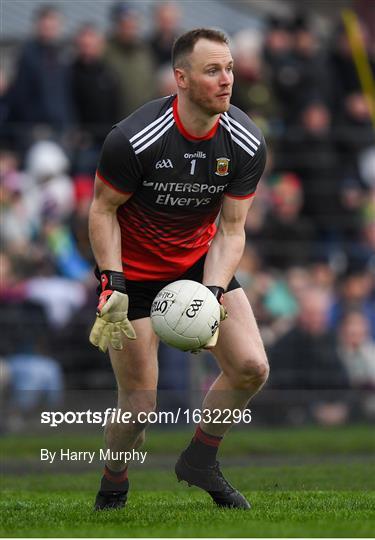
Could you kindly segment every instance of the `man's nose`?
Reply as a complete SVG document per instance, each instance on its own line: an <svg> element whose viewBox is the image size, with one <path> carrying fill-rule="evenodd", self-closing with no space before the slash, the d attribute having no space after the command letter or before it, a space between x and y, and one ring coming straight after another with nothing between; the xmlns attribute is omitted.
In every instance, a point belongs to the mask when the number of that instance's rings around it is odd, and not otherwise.
<svg viewBox="0 0 375 540"><path fill-rule="evenodd" d="M227 86L231 84L231 73L229 73L225 70L224 69L221 73L220 82L221 85L223 85Z"/></svg>

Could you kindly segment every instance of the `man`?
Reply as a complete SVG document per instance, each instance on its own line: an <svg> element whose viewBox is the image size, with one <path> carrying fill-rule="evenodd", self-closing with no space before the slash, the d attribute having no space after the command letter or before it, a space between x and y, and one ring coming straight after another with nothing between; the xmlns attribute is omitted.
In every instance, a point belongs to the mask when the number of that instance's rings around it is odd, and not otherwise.
<svg viewBox="0 0 375 540"><path fill-rule="evenodd" d="M344 402L342 393L348 386L348 378L338 354L337 339L335 334L328 328L328 317L330 301L330 293L316 286L311 286L307 289L301 290L299 296L298 316L293 326L273 344L269 352L270 363L273 368L271 384L275 389L288 390L294 398L293 415L298 414L299 418L312 419L326 425L343 423L347 417L348 409ZM296 390L303 390L303 397L297 402L298 396ZM283 418L283 408L279 406L278 417ZM290 414L290 405L286 413L287 419Z"/></svg>
<svg viewBox="0 0 375 540"><path fill-rule="evenodd" d="M153 55L155 63L158 68L170 64L170 53L174 42L180 33L179 31L181 14L180 6L175 2L171 2L167 1L162 3L155 3L153 7L153 31L151 36L149 39L149 45Z"/></svg>
<svg viewBox="0 0 375 540"><path fill-rule="evenodd" d="M16 75L10 91L11 122L20 122L18 138L21 144L30 145L29 141L24 138L22 126L27 125L31 130L41 126L48 126L57 137L61 136L71 127L73 120L73 108L70 93L70 83L69 68L64 47L61 42L61 37L63 29L63 20L62 15L56 6L43 4L36 12L34 36L22 46L16 69Z"/></svg>
<svg viewBox="0 0 375 540"><path fill-rule="evenodd" d="M110 33L107 43L104 59L117 75L121 90L120 110L124 116L129 114L148 100L155 97L156 86L153 75L154 65L152 52L146 41L140 39L141 31L141 19L136 7L137 2L127 3L120 1L111 8L111 24Z"/></svg>
<svg viewBox="0 0 375 540"><path fill-rule="evenodd" d="M193 279L207 285L224 305L228 315L209 345L222 370L205 398L202 409L243 409L267 379L268 366L264 350L251 308L244 293L233 275L240 261L245 245L244 222L265 163L265 143L259 130L243 112L230 105L233 76L233 62L225 35L215 30L195 29L181 36L174 44L172 58L178 94L148 103L114 127L106 139L99 163L89 225L92 246L99 270L102 287L96 321L90 336L90 341L104 351L108 347L119 390L118 409L132 412L134 419L140 411L147 413L155 408L157 381L157 338L152 330L149 314L153 298L163 286L180 278ZM216 461L218 447L229 425L225 423L210 423L206 417L197 428L193 439L176 464L176 476L207 491L220 507L250 508L248 501L224 479ZM107 461L96 503L96 509L121 507L125 505L129 485L125 465L120 461ZM131 450L143 443L145 424L136 421L130 424L108 423L105 434L106 446L112 450ZM221 210L220 222L216 232L215 219Z"/></svg>
<svg viewBox="0 0 375 540"><path fill-rule="evenodd" d="M119 81L117 75L104 59L105 40L103 33L89 22L78 29L75 40L76 47L74 60L71 67L72 75L72 95L78 123L82 131L86 136L86 146L88 134L94 144L102 144L106 134L113 124L120 118L120 105L122 97Z"/></svg>

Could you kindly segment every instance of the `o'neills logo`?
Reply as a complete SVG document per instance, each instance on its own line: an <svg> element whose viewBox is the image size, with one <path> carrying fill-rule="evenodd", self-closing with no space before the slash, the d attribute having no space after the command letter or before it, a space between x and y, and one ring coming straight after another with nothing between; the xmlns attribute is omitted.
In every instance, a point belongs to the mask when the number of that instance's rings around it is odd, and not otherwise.
<svg viewBox="0 0 375 540"><path fill-rule="evenodd" d="M216 161L217 161L215 174L222 176L228 175L229 171L229 163L230 159L223 157L221 158L217 158Z"/></svg>

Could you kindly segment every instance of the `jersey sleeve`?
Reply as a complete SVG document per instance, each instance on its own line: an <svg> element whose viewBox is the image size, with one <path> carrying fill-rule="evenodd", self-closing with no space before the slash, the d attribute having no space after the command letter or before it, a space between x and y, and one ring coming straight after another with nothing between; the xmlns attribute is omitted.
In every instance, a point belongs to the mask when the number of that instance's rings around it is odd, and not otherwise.
<svg viewBox="0 0 375 540"><path fill-rule="evenodd" d="M260 143L256 151L253 156L241 149L238 150L238 160L235 173L235 176L228 186L225 194L232 197L245 198L249 197L255 193L259 181L264 171L266 160L266 144L263 136L261 136Z"/></svg>
<svg viewBox="0 0 375 540"><path fill-rule="evenodd" d="M109 133L104 142L98 164L97 170L97 174L101 180L110 185L118 191L126 193L133 193L137 188L142 176L142 169L140 164L129 141L119 127L115 126Z"/></svg>

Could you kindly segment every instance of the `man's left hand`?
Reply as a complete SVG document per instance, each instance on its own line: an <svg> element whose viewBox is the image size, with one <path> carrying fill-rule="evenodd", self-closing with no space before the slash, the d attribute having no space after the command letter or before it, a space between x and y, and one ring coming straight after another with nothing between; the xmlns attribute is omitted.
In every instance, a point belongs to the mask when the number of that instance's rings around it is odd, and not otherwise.
<svg viewBox="0 0 375 540"><path fill-rule="evenodd" d="M207 286L208 289L213 293L217 300L219 304L220 308L220 323L228 317L227 311L225 307L222 302L224 297L224 288L217 286ZM218 327L213 335L206 344L203 348L208 350L213 349L216 345L218 340L219 334L219 325ZM199 353L203 349L199 349L191 352L195 354Z"/></svg>

